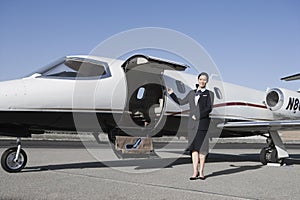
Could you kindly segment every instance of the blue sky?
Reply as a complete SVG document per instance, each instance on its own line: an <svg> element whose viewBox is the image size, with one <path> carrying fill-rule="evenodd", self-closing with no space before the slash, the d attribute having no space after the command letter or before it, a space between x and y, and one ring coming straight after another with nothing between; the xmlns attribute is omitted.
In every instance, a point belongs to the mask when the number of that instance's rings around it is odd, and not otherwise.
<svg viewBox="0 0 300 200"><path fill-rule="evenodd" d="M228 0L186 1L160 0L144 1L140 0L120 1L113 0L105 1L80 0L76 1L61 0L41 1L36 0L18 1L0 0L0 57L1 61L0 72L0 81L7 80L21 77L46 64L60 57L71 54L87 54L100 43L111 36L130 29L146 27L158 27L176 30L192 38L204 47L216 64L222 76L225 81L257 89L264 90L268 87L282 87L296 90L300 88L300 81L290 82L279 81L281 77L300 72L300 0Z"/></svg>

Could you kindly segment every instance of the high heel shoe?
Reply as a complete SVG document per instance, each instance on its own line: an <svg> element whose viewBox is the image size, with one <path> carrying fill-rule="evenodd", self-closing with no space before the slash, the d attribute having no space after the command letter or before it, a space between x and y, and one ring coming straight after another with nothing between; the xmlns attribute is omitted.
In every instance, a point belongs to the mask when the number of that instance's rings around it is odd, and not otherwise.
<svg viewBox="0 0 300 200"><path fill-rule="evenodd" d="M200 173L198 177L200 180L205 180L207 178L203 175L204 176L200 176ZM202 174L203 174L203 173L202 172Z"/></svg>
<svg viewBox="0 0 300 200"><path fill-rule="evenodd" d="M197 180L199 177L200 173L198 172L196 176L194 178L193 176L188 179L190 180Z"/></svg>

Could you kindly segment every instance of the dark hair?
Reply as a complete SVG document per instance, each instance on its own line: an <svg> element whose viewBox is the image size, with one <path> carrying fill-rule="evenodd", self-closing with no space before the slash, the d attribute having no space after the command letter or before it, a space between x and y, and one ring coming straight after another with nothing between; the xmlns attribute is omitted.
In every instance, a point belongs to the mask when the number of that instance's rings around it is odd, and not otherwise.
<svg viewBox="0 0 300 200"><path fill-rule="evenodd" d="M198 80L200 77L201 76L203 75L207 77L207 83L209 80L209 75L205 72L201 72L198 76Z"/></svg>

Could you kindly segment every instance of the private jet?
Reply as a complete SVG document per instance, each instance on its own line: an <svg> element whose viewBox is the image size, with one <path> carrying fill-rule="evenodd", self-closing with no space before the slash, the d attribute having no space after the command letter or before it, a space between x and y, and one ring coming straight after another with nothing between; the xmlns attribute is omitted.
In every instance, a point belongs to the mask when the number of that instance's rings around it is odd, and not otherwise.
<svg viewBox="0 0 300 200"><path fill-rule="evenodd" d="M4 170L11 173L20 172L25 166L27 162L27 156L21 145L21 138L27 138L35 134L42 134L46 131L91 131L98 142L100 131L108 134L109 141L114 144L117 136L142 137L148 138L166 136L187 136L186 128L190 109L186 106L178 106L168 95L167 88L172 88L178 97L184 97L195 85L197 76L186 72L190 67L184 64L145 55L135 54L124 60L85 55L66 56L21 79L0 82L0 135L13 137L17 138L16 146L8 149L2 154L1 165ZM260 91L232 84L214 78L212 73L207 88L214 92L215 97L213 109L211 114L210 137L242 137L258 135L266 137L267 146L260 151L260 160L264 165L270 162L282 163L289 156L285 148L278 131L300 129L300 93L281 88L273 88L266 91ZM283 79L300 79L299 75Z"/></svg>

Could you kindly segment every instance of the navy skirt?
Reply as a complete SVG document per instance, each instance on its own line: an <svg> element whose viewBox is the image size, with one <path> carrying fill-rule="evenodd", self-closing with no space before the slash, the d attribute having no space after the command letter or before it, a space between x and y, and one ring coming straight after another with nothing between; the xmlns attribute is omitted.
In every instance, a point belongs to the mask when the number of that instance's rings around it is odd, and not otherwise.
<svg viewBox="0 0 300 200"><path fill-rule="evenodd" d="M201 130L197 129L199 130L195 133L195 132L189 135L189 149L192 153L192 151L197 151L201 153L206 155L208 153L209 149L209 141L207 136L206 138L207 132L207 130Z"/></svg>

